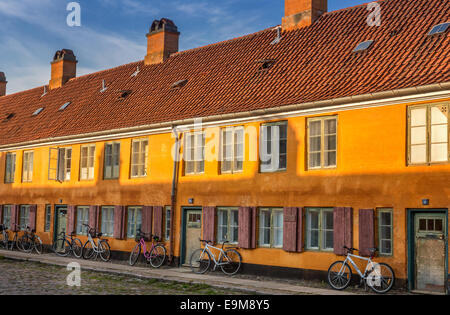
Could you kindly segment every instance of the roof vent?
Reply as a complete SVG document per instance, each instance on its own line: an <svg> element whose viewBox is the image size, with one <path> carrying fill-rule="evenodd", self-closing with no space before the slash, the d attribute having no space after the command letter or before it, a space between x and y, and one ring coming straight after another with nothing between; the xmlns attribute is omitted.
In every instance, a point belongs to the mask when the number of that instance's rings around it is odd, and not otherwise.
<svg viewBox="0 0 450 315"><path fill-rule="evenodd" d="M6 115L5 120L5 121L9 121L11 119L15 116L15 113L10 113Z"/></svg>
<svg viewBox="0 0 450 315"><path fill-rule="evenodd" d="M137 68L135 72L131 75L131 77L135 77L140 73L140 69L138 65Z"/></svg>
<svg viewBox="0 0 450 315"><path fill-rule="evenodd" d="M187 84L188 80L186 79L182 79L184 80L180 80L172 84L171 88L174 89L179 89L183 87Z"/></svg>
<svg viewBox="0 0 450 315"><path fill-rule="evenodd" d="M59 111L62 111L66 109L71 103L72 102L66 102L66 103L62 105L59 109Z"/></svg>
<svg viewBox="0 0 450 315"><path fill-rule="evenodd" d="M46 95L47 93L47 87L48 86L44 85L44 90L42 95L40 96L42 97Z"/></svg>
<svg viewBox="0 0 450 315"><path fill-rule="evenodd" d="M102 81L102 87L100 91L102 93L106 91L107 89L106 83L104 79Z"/></svg>
<svg viewBox="0 0 450 315"><path fill-rule="evenodd" d="M445 33L448 29L450 25L450 22L446 22L446 23L439 24L434 26L428 34L430 36L432 35Z"/></svg>
<svg viewBox="0 0 450 315"><path fill-rule="evenodd" d="M272 59L265 59L261 60L257 60L256 62L261 64L259 68L259 71L263 71L267 70L273 66L276 62L276 60Z"/></svg>
<svg viewBox="0 0 450 315"><path fill-rule="evenodd" d="M365 41L361 43L359 43L353 51L354 52L364 51L368 49L373 43L375 41L371 40L367 40L369 41Z"/></svg>
<svg viewBox="0 0 450 315"><path fill-rule="evenodd" d="M124 90L120 91L120 94L119 99L124 99L128 97L132 92L131 90Z"/></svg>
<svg viewBox="0 0 450 315"><path fill-rule="evenodd" d="M278 44L281 40L282 39L281 34L281 26L279 26L275 28L272 30L276 30L277 32L277 37L271 42L271 46L272 45Z"/></svg>
<svg viewBox="0 0 450 315"><path fill-rule="evenodd" d="M32 114L32 116L36 116L40 114L44 109L43 107L38 109Z"/></svg>

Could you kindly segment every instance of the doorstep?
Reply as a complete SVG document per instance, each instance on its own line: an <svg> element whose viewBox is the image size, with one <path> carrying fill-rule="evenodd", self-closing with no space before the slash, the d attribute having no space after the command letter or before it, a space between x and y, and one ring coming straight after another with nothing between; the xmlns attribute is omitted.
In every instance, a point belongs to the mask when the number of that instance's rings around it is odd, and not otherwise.
<svg viewBox="0 0 450 315"><path fill-rule="evenodd" d="M72 257L60 257L53 254L45 254L39 255L14 251L0 250L0 256L10 259L24 261L37 262L65 267L72 262L76 262L80 264L82 270L86 270L113 274L124 275L132 277L148 279L155 279L163 281L172 281L185 283L206 284L215 287L265 295L295 295L300 294L323 295L353 295L353 293L348 291L337 291L329 289L301 286L274 281L263 281L220 276L209 273L202 275L194 274L189 268L167 268L157 269L141 267L134 267L127 265L110 262L77 259Z"/></svg>

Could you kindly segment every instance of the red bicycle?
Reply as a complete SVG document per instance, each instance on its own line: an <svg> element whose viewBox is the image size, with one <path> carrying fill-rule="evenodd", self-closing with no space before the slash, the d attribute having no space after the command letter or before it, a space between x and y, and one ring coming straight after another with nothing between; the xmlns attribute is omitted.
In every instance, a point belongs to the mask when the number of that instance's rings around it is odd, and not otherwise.
<svg viewBox="0 0 450 315"><path fill-rule="evenodd" d="M135 265L143 249L143 255L145 259L149 262L152 267L157 268L161 267L165 261L166 255L166 250L163 244L158 243L160 241L159 237L151 234L141 232L139 229L135 239L138 243L130 254L129 263L132 267ZM150 250L147 249L146 243L151 241L152 243Z"/></svg>

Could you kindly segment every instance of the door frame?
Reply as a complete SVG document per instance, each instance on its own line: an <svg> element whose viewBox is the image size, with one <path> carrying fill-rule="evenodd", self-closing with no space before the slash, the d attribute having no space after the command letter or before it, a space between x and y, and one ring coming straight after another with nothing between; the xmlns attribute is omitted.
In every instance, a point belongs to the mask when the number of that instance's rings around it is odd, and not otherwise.
<svg viewBox="0 0 450 315"><path fill-rule="evenodd" d="M58 212L60 208L66 208L66 210L68 209L68 205L54 205L54 212L53 237L53 241L55 241L57 240L57 236L58 218Z"/></svg>
<svg viewBox="0 0 450 315"><path fill-rule="evenodd" d="M184 263L184 258L186 250L186 226L187 212L193 210L202 212L202 222L201 229L203 226L203 207L199 206L191 206L187 207L181 207L182 216L181 217L181 228L180 249L180 255L179 264L180 268L185 262Z"/></svg>
<svg viewBox="0 0 450 315"><path fill-rule="evenodd" d="M422 214L443 214L445 218L445 269L444 271L446 276L448 273L448 214L448 209L441 208L433 209L428 209L407 209L407 266L408 286L408 290L413 291L415 288L415 224L415 216Z"/></svg>

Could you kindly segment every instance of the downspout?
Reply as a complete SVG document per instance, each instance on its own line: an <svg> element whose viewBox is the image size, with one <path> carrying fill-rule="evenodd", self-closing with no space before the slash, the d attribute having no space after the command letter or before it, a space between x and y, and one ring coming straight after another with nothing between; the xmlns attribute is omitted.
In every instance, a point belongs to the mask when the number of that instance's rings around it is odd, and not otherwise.
<svg viewBox="0 0 450 315"><path fill-rule="evenodd" d="M177 195L178 172L179 166L179 149L180 151L179 143L180 141L178 132L176 126L172 127L172 132L175 137L175 152L173 168L173 174L172 187L171 200L170 223L170 247L169 260L169 264L173 264L174 250L174 228L175 224L174 223L176 207Z"/></svg>

